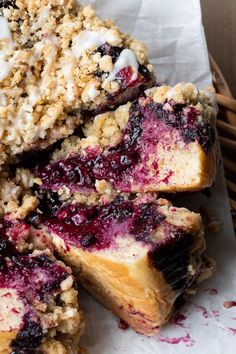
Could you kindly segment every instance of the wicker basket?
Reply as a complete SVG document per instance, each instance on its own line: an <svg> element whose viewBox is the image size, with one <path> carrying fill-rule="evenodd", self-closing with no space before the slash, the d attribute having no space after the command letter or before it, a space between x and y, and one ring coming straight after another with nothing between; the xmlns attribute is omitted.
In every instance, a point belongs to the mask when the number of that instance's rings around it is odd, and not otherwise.
<svg viewBox="0 0 236 354"><path fill-rule="evenodd" d="M229 199L231 208L234 227L236 232L236 101L233 97L228 85L224 77L216 63L213 58L209 55L211 69L213 76L213 82L217 93L216 95L218 104L220 108L217 121L217 126L219 134L222 151L226 180L229 195Z"/></svg>

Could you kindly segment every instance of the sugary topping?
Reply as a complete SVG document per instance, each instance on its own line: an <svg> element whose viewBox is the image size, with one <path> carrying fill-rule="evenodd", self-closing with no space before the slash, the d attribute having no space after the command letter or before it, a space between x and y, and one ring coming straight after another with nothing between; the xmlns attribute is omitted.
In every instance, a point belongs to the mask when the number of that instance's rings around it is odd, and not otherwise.
<svg viewBox="0 0 236 354"><path fill-rule="evenodd" d="M13 49L14 44L13 43L12 38L7 19L1 16L0 17L0 29L1 27L0 36L0 83L7 77L10 71L12 66L13 60L8 60L7 58L12 51Z"/></svg>
<svg viewBox="0 0 236 354"><path fill-rule="evenodd" d="M0 24L1 28L0 37L0 41L5 39L11 42L12 40L11 33L9 27L9 25L7 19L2 16L0 16Z"/></svg>
<svg viewBox="0 0 236 354"><path fill-rule="evenodd" d="M138 190L148 191L149 185L154 185L158 183L168 184L175 172L169 168L159 167L159 163L158 144L165 150L171 152L171 147L185 150L193 142L198 142L206 154L210 152L215 141L215 127L204 115L205 111L198 105L178 103L172 100L161 103L157 103L149 96L142 96L132 104L128 112L128 109L119 108L119 110L96 117L94 123L88 123L84 131L89 137L75 140L70 154L64 143L61 153L55 154L60 160L42 167L38 167L35 171L36 176L42 180L41 188L56 191L64 186L72 191L84 192L95 189L96 181L108 181L116 190L127 192ZM165 87L151 91L153 97L157 93L170 91ZM122 119L116 119L121 115Z"/></svg>
<svg viewBox="0 0 236 354"><path fill-rule="evenodd" d="M190 83L185 83L183 82L178 84L173 87L168 86L164 86L156 87L146 90L146 95L152 98L155 103L159 103L163 104L166 110L172 110L173 102L176 104L188 105L194 108L200 112L202 120L214 125L216 117L217 109L216 101L214 93L214 88L210 87L204 90L198 90L197 87Z"/></svg>
<svg viewBox="0 0 236 354"><path fill-rule="evenodd" d="M15 7L8 7L8 2L4 6L0 20L1 33L0 40L0 138L5 155L1 154L0 164L6 160L8 155L13 156L24 151L31 149L45 148L59 139L70 135L81 121L80 110L101 110L105 107L114 106L116 98L124 91L134 86L139 86L144 83L148 84L153 80L147 67L146 52L138 42L121 33L117 27L110 21L103 21L97 17L91 7L82 8L75 0L56 0L49 2L42 0L37 2L18 0ZM113 54L119 47L119 54L129 52L124 61L123 54L115 60ZM101 48L108 45L109 51L103 54ZM109 77L109 82L104 86L104 81Z"/></svg>

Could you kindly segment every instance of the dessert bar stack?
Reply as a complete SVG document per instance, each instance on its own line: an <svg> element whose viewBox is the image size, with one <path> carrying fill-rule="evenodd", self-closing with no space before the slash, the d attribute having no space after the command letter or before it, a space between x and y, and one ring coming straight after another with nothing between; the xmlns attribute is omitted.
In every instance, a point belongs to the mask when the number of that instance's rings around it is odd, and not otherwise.
<svg viewBox="0 0 236 354"><path fill-rule="evenodd" d="M77 280L97 299L139 333L153 335L171 318L177 299L187 293L196 293L198 283L211 275L214 270L214 263L205 253L204 231L201 216L184 208L177 208L168 201L168 193L197 192L211 186L214 182L217 164L217 145L215 129L216 108L213 94L208 90L199 91L192 83L179 83L173 87L158 85L144 44L121 32L112 21L101 20L90 6L84 8L74 0L0 1L0 270L0 351L4 353L19 352L66 353L71 354L82 353L78 340L84 329L83 315L78 305Z"/></svg>

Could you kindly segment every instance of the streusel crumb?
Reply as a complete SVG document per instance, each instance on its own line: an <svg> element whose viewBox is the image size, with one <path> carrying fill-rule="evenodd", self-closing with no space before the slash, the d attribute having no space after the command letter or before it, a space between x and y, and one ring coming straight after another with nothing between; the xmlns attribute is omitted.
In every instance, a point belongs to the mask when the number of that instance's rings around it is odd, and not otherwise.
<svg viewBox="0 0 236 354"><path fill-rule="evenodd" d="M12 157L24 151L47 147L59 139L71 135L82 120L80 112L84 110L98 110L102 107L108 107L114 104L113 94L119 95L120 91L129 88L129 82L135 82L135 86L143 83L152 81L150 72L153 68L146 69L148 76L144 77L138 72L140 65L147 65L146 49L143 44L122 33L112 21L104 21L98 18L90 6L83 8L74 0L53 0L49 2L45 0L30 1L26 0L16 0L16 7L2 8L0 15L0 25L4 30L0 38L0 154L0 165ZM123 70L128 68L133 69L133 75L125 77L117 76Z"/></svg>
<svg viewBox="0 0 236 354"><path fill-rule="evenodd" d="M33 186L33 182L23 184L22 182L25 178L25 175L30 175L30 171L22 169L17 170L17 176L13 177L9 171L5 170L1 172L0 183L0 216L4 214L11 214L13 218L23 219L33 210L37 207L38 201L36 197L32 193L29 188ZM34 179L32 176L32 180L36 181L39 179Z"/></svg>
<svg viewBox="0 0 236 354"><path fill-rule="evenodd" d="M171 103L174 102L178 104L186 104L190 107L194 108L202 114L198 116L201 120L203 116L205 121L209 121L210 124L214 125L216 115L217 107L215 99L213 87L209 87L204 90L198 90L196 86L190 83L185 83L183 82L178 84L173 87L167 86L162 86L153 88L146 90L146 95L152 98L154 102L164 104L164 108L169 111L173 110Z"/></svg>

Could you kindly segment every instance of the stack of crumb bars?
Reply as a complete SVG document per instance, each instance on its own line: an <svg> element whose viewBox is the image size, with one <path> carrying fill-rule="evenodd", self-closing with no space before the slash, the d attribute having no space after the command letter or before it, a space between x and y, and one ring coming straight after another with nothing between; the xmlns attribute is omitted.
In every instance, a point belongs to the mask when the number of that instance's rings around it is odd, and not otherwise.
<svg viewBox="0 0 236 354"><path fill-rule="evenodd" d="M84 329L83 313L78 305L77 281L105 306L139 333L153 335L169 320L175 308L176 300L185 294L196 292L198 283L211 275L215 264L205 253L204 231L201 216L184 208L176 208L165 198L170 193L201 191L213 184L217 165L217 146L215 130L216 107L213 94L209 91L199 91L192 83L180 83L173 87L158 85L144 44L124 33L110 20L101 20L90 6L82 7L74 0L18 0L14 1L0 1L0 353L12 353L82 354L79 341Z"/></svg>

